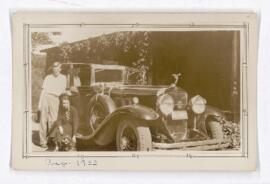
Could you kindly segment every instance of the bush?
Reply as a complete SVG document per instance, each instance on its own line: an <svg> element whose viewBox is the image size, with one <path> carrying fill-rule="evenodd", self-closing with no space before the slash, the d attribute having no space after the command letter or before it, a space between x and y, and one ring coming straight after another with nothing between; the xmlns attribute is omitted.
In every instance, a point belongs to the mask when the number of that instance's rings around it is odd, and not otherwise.
<svg viewBox="0 0 270 184"><path fill-rule="evenodd" d="M31 83L32 87L32 111L35 112L37 111L40 94L42 87L43 80L45 76L45 72L46 56L44 55L32 54L32 75L31 73L32 79Z"/></svg>
<svg viewBox="0 0 270 184"><path fill-rule="evenodd" d="M239 123L235 123L230 121L224 121L222 124L222 126L224 134L224 138L228 140L230 140L231 145L230 143L229 149L238 150L240 149L241 142L240 131L240 125Z"/></svg>

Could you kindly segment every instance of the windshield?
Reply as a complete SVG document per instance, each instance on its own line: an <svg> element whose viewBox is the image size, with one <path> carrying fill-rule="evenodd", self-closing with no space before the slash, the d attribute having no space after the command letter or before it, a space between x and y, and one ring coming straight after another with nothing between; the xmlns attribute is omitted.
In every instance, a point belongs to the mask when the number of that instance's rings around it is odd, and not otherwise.
<svg viewBox="0 0 270 184"><path fill-rule="evenodd" d="M95 80L96 84L98 82L115 82L122 83L123 81L123 70L115 69L95 69Z"/></svg>

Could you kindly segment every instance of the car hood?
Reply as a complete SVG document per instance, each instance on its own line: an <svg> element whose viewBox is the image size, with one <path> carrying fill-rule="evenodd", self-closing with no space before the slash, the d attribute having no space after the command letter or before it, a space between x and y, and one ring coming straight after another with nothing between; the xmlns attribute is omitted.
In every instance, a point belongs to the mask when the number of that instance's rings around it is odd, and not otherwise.
<svg viewBox="0 0 270 184"><path fill-rule="evenodd" d="M152 95L156 96L157 94L163 90L168 89L169 86L153 85L124 85L120 86L111 88L110 94L115 95L130 95L147 96ZM173 89L179 91L184 91L184 90L178 87Z"/></svg>

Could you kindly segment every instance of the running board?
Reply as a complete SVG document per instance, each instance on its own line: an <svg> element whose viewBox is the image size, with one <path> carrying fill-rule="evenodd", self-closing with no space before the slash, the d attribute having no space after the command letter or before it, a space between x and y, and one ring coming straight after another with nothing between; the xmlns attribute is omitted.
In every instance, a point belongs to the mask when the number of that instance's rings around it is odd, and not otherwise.
<svg viewBox="0 0 270 184"><path fill-rule="evenodd" d="M170 150L175 149L179 150L196 151L201 151L214 150L226 148L230 146L230 142L229 140L221 139L209 139L211 140L195 141L186 142L174 143L159 143L153 142L153 149L156 150Z"/></svg>

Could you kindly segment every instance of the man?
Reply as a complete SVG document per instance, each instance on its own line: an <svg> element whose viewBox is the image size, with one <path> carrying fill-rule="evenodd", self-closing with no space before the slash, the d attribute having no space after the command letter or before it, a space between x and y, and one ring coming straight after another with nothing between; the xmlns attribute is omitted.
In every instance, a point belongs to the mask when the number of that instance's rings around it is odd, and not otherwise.
<svg viewBox="0 0 270 184"><path fill-rule="evenodd" d="M40 139L40 146L45 149L47 149L48 148L47 143L47 135L52 125L57 119L58 112L59 108L59 97L61 94L66 92L67 78L59 72L61 72L61 66L59 62L55 62L52 66L52 74L47 75L44 80L42 87L42 90L39 103L40 117L40 127L39 131Z"/></svg>
<svg viewBox="0 0 270 184"><path fill-rule="evenodd" d="M70 104L69 96L67 95L62 95L61 98L61 105L58 114L57 120L52 126L51 131L49 137L53 139L55 143L56 147L55 148L56 151L68 151L73 149L74 150L75 149L76 139L76 135L78 127L79 119L77 110L72 106Z"/></svg>

